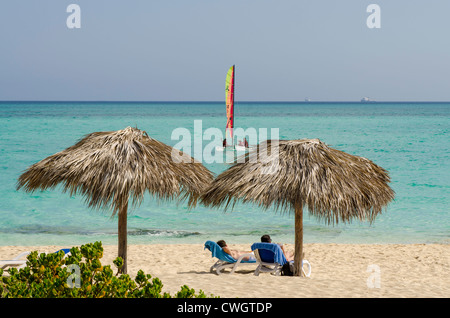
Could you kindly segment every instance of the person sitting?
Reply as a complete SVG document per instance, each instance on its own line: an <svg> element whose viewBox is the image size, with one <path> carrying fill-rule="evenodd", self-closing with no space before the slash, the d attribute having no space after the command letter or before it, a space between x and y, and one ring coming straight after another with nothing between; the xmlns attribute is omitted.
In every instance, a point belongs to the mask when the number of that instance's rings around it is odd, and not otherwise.
<svg viewBox="0 0 450 318"><path fill-rule="evenodd" d="M287 261L293 261L294 259L294 253L290 252L286 252L284 248L284 245L280 243L273 243L274 244L278 244L283 252L284 255ZM266 234L261 237L261 242L270 243L272 243L270 236Z"/></svg>
<svg viewBox="0 0 450 318"><path fill-rule="evenodd" d="M244 138L243 142L241 139L238 143L239 146L244 146L245 148L249 148L249 146L248 142L246 138Z"/></svg>
<svg viewBox="0 0 450 318"><path fill-rule="evenodd" d="M235 259L238 260L241 255L245 254L252 253L252 251L243 251L233 250L229 248L224 240L221 240L217 241L217 243L223 250L224 252L228 254ZM250 258L249 256L245 256L242 260L246 261L250 260Z"/></svg>

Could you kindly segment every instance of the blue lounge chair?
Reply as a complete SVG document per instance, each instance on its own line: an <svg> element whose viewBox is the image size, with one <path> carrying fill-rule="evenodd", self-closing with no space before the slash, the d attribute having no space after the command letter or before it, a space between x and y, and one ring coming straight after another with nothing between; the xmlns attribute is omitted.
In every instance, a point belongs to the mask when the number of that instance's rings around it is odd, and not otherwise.
<svg viewBox="0 0 450 318"><path fill-rule="evenodd" d="M61 249L53 253L58 253L59 251L63 251L65 254L65 256L72 255L70 253L70 249L66 248L67 249Z"/></svg>
<svg viewBox="0 0 450 318"><path fill-rule="evenodd" d="M205 242L204 249L208 249L212 253L212 257L219 259L215 264L210 267L210 272L214 272L219 275L222 274L224 269L231 268L231 270L229 274L233 274L239 265L256 264L256 260L253 253L250 253L242 255L237 260L232 257L228 254L224 252L222 248L215 242L209 240ZM249 256L249 260L244 260L242 259Z"/></svg>
<svg viewBox="0 0 450 318"><path fill-rule="evenodd" d="M259 264L254 273L254 275L258 276L260 272L268 272L277 275L281 275L281 271L284 264L288 263L281 248L278 244L272 243L255 243L250 247L254 253L258 263ZM311 273L311 265L307 260L303 260L302 266L302 270L305 276L309 277ZM304 268L305 264L308 268L307 273ZM292 261L289 263L293 263Z"/></svg>

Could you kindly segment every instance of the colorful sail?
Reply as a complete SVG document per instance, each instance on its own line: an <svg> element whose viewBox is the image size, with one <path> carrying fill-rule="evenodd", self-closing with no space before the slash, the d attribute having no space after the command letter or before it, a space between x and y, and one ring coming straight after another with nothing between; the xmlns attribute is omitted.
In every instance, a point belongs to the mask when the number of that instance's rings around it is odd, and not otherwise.
<svg viewBox="0 0 450 318"><path fill-rule="evenodd" d="M226 79L226 85L225 89L226 97L225 95L226 105L227 120L226 129L226 137L229 141L228 144L233 145L233 138L234 116L234 95L235 73L235 66L233 65L228 71Z"/></svg>

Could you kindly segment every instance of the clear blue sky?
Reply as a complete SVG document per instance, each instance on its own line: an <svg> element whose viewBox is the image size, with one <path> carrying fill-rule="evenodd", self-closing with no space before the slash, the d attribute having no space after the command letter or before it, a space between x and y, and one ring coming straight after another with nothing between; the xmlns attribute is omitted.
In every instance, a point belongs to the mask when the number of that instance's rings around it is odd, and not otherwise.
<svg viewBox="0 0 450 318"><path fill-rule="evenodd" d="M237 70L237 100L283 101L310 100L334 101L359 100L365 95L376 100L450 101L450 0L417 1L413 0L322 0L132 0L128 1L98 0L1 0L0 8L0 100L169 100L224 101L225 76L229 67L235 63ZM66 27L67 7L72 2L81 7L81 29L70 29ZM366 7L373 2L381 7L381 29L368 29Z"/></svg>

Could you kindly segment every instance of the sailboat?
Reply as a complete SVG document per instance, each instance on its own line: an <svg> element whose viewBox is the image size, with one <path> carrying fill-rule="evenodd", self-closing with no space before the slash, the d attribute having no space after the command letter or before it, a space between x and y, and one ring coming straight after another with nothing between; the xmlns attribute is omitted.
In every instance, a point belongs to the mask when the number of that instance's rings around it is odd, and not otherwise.
<svg viewBox="0 0 450 318"><path fill-rule="evenodd" d="M235 80L235 64L229 68L226 78L225 93L226 110L227 120L225 132L225 138L223 142L222 146L217 146L216 149L217 151L232 150L244 151L249 147L244 145L235 145L234 142L233 127L234 129L234 114Z"/></svg>

